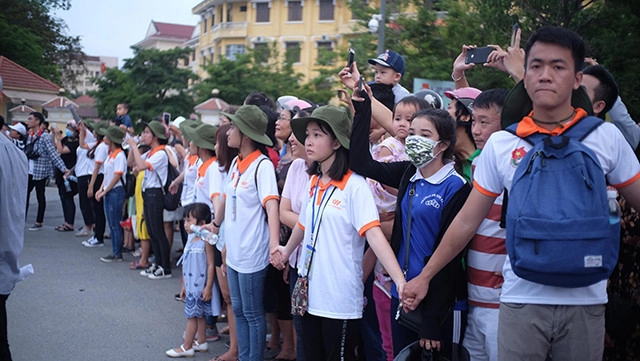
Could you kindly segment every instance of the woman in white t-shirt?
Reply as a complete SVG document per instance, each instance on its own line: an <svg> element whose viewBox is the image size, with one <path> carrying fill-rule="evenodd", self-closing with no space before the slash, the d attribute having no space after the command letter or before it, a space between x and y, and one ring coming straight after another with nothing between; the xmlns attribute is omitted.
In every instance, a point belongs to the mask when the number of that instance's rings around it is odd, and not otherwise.
<svg viewBox="0 0 640 361"><path fill-rule="evenodd" d="M105 170L104 180L95 195L96 200L104 199L105 214L108 220L111 234L112 249L112 253L100 259L105 263L118 262L123 261L122 254L123 230L120 224L122 220L123 210L124 203L126 199L126 194L123 175L127 169L127 162L125 154L122 147L122 143L125 135L124 130L116 126L110 126L109 128L98 131L105 136L104 141L109 148L109 154L104 164Z"/></svg>
<svg viewBox="0 0 640 361"><path fill-rule="evenodd" d="M79 146L76 151L77 155L77 161L74 169L74 173L77 179L79 198L79 204L84 223L84 227L76 233L77 237L89 236L93 231L95 219L92 202L87 195L87 191L94 167L94 160L88 157L89 148L86 144L92 144L96 141L90 129L84 125L84 121L78 124L79 136Z"/></svg>
<svg viewBox="0 0 640 361"><path fill-rule="evenodd" d="M103 182L104 172L104 163L108 156L108 147L103 141L104 136L99 134L97 130L109 128L109 123L105 121L96 123L92 123L93 134L96 139L94 143L87 143L86 145L89 149L87 155L94 163L90 180L87 189L87 196L91 201L95 220L94 235L90 238L82 243L85 247L100 247L104 246L104 235L106 227L106 219L104 211L104 207L102 199L98 201L94 196Z"/></svg>
<svg viewBox="0 0 640 361"><path fill-rule="evenodd" d="M372 248L401 291L405 281L403 274L381 229L373 197L364 178L350 171L348 166L351 120L346 110L333 106L324 106L314 110L311 116L293 120L291 124L294 133L299 140L304 143L308 159L314 161L308 169L312 177L308 184L298 222L286 246L279 246L271 252L271 263L282 269L293 251L302 241L302 253L298 265L299 277L298 284L308 283L308 306L294 308L302 317L304 355L306 359L337 360L355 360L363 308L362 258L364 253L365 237Z"/></svg>
<svg viewBox="0 0 640 361"><path fill-rule="evenodd" d="M228 146L239 149L239 154L234 161L229 171L229 181L224 187L224 194L221 200L221 211L216 214L213 223L215 233L219 231L220 222L224 219L225 223L224 235L225 245L222 252L223 260L223 272L227 272L232 306L236 319L239 355L240 360L263 360L265 344L266 328L263 304L264 282L269 262L269 249L277 246L279 239L279 221L278 202L279 198L274 167L267 156L266 146L273 146L272 141L265 135L268 120L265 114L255 105L246 105L239 108L235 114L222 113L231 120L231 126L227 134Z"/></svg>

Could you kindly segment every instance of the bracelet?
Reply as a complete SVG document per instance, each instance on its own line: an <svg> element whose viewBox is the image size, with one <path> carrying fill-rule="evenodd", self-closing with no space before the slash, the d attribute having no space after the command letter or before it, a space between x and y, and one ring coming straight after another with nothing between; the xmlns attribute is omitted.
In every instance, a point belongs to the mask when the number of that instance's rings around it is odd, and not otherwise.
<svg viewBox="0 0 640 361"><path fill-rule="evenodd" d="M462 74L459 78L455 78L454 75L453 70L451 74L451 79L455 82L457 82L461 80L465 77L465 75L464 70Z"/></svg>
<svg viewBox="0 0 640 361"><path fill-rule="evenodd" d="M213 221L211 222L214 227L219 228L220 228L220 225L218 225Z"/></svg>

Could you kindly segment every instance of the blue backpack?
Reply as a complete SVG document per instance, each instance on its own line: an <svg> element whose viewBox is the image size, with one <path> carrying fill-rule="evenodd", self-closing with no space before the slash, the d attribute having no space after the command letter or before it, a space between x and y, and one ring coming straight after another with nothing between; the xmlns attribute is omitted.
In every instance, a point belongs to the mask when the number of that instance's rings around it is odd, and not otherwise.
<svg viewBox="0 0 640 361"><path fill-rule="evenodd" d="M561 287L584 287L608 278L617 262L619 248L620 220L610 223L605 174L594 152L581 142L584 138L604 122L600 119L592 116L583 118L558 137L537 133L522 139L534 145L522 159L515 172L509 196L506 215L506 247L514 273L521 278L540 284ZM516 135L517 122L506 129Z"/></svg>

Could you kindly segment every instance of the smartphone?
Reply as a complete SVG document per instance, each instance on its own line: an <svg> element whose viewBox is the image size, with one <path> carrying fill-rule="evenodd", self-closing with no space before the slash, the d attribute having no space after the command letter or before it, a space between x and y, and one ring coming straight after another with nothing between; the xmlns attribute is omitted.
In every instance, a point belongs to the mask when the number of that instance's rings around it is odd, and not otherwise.
<svg viewBox="0 0 640 361"><path fill-rule="evenodd" d="M486 63L489 55L494 49L490 47L480 47L478 48L468 49L466 53L465 64L475 63L473 64L482 64Z"/></svg>
<svg viewBox="0 0 640 361"><path fill-rule="evenodd" d="M510 46L513 48L517 45L516 42L516 37L518 29L520 28L518 23L515 23L512 28L512 30Z"/></svg>
<svg viewBox="0 0 640 361"><path fill-rule="evenodd" d="M171 114L166 112L163 112L162 116L163 122L167 125L169 125L171 121Z"/></svg>
<svg viewBox="0 0 640 361"><path fill-rule="evenodd" d="M363 76L360 76L358 83L358 89L357 87L358 93L359 96L361 93L364 89L364 80Z"/></svg>
<svg viewBox="0 0 640 361"><path fill-rule="evenodd" d="M351 48L350 48L348 53L347 66L348 67L351 69L352 69L352 65L354 61L355 55L355 51Z"/></svg>

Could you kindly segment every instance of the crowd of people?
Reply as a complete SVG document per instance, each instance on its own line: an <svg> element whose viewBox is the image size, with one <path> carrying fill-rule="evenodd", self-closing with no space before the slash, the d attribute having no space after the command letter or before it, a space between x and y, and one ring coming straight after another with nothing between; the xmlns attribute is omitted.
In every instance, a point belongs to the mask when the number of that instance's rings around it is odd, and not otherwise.
<svg viewBox="0 0 640 361"><path fill-rule="evenodd" d="M413 353L424 359L438 354L453 360L628 360L640 358L640 291L637 284L639 236L636 226L640 204L639 126L632 120L620 98L617 84L606 68L585 57L584 41L575 33L560 27L544 27L533 33L522 50L519 29L515 44L505 50L495 46L484 65L506 72L517 82L513 89L476 89L464 77L475 65L464 60L473 46L465 46L453 63L451 76L456 88L444 93L449 107L436 92L425 90L412 94L400 85L405 69L404 57L390 49L367 61L374 69L374 80L362 84L357 62L345 66L338 75L351 96L340 95L340 106L318 104L289 95L274 100L259 90L248 95L243 105L225 108L218 126L179 117L172 122L150 121L136 136L124 102L117 107L117 118L111 122L67 121L65 130L47 129L42 113L31 113L26 123L10 124L7 136L29 158L27 203L34 187L39 208L31 231L42 230L46 204L44 188L48 178L54 175L65 220L55 231L76 233L86 247L104 247L107 224L112 248L101 262L121 262L126 251L140 258L128 265L153 281L168 278L179 268L183 286L176 298L185 301L186 325L182 344L165 352L168 357L191 357L219 338L215 319L224 313L228 321L229 351L211 360L387 360ZM534 168L536 156L547 159L543 150L533 155L533 148L567 136L587 122L596 124L578 140L597 163L610 191L617 189L621 213L604 231L603 241L621 253L611 266L605 256L589 254L568 275L553 273L560 258L543 258L538 268L523 273L521 266L531 258L517 238L534 238L534 253L544 252L557 223L521 221L509 200L517 204L521 197L511 191L523 173L521 161ZM572 274L609 266L607 273L585 282ZM84 226L76 228L74 197L77 193ZM175 227L182 242L179 259L172 254ZM180 207L167 207L167 196L179 194ZM609 219L610 206L601 212ZM572 220L580 215L562 215ZM534 143L534 136L546 138Z"/></svg>

